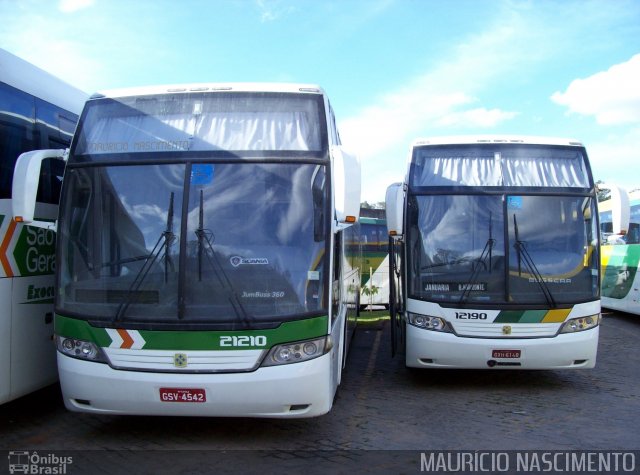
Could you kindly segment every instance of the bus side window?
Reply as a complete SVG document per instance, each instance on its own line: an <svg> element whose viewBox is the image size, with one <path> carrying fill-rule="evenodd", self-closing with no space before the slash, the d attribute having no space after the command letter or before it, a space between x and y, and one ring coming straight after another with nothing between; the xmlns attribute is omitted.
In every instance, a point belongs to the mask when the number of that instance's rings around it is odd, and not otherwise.
<svg viewBox="0 0 640 475"><path fill-rule="evenodd" d="M337 318L340 307L341 293L341 283L342 253L342 238L343 232L337 232L335 236L333 253L334 255L334 270L332 282L333 295L332 300L332 319Z"/></svg>
<svg viewBox="0 0 640 475"><path fill-rule="evenodd" d="M17 158L21 153L38 148L38 139L35 128L35 110L34 99L25 93L0 82L0 198L10 198L14 168Z"/></svg>

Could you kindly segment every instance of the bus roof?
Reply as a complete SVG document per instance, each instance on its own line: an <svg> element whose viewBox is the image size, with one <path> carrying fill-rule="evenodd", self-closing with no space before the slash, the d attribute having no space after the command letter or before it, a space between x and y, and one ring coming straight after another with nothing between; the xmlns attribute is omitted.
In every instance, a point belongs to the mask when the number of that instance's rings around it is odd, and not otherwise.
<svg viewBox="0 0 640 475"><path fill-rule="evenodd" d="M300 93L325 94L322 88L314 84L282 83L193 83L189 84L165 85L125 88L101 91L91 97L93 98L101 98L105 97L112 98L151 95L183 93L202 92L224 92L228 91L245 92L265 92L288 93Z"/></svg>
<svg viewBox="0 0 640 475"><path fill-rule="evenodd" d="M475 144L486 144L490 143L501 144L523 144L546 145L554 145L575 146L582 147L583 145L580 141L567 138L515 135L465 135L463 136L450 136L434 137L417 139L412 143L412 147L428 145L452 145Z"/></svg>
<svg viewBox="0 0 640 475"><path fill-rule="evenodd" d="M87 98L88 94L74 87L51 74L16 56L0 48L0 81L52 104L79 115Z"/></svg>

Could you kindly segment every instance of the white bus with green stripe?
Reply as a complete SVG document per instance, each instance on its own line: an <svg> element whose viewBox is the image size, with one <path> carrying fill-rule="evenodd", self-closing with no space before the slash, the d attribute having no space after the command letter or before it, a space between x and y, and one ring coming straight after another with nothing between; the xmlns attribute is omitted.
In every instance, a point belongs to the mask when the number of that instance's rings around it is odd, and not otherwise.
<svg viewBox="0 0 640 475"><path fill-rule="evenodd" d="M533 137L479 136L475 137L447 137L419 140L412 145L406 182L388 187L386 204L388 229L394 240L390 250L391 271L391 325L394 351L405 350L406 366L420 368L550 369L593 368L596 362L600 316L599 238L595 188L584 146L573 140Z"/></svg>
<svg viewBox="0 0 640 475"><path fill-rule="evenodd" d="M21 153L36 149L68 147L80 112L87 95L59 79L0 48L0 404L9 401L43 387L56 381L55 349L52 343L55 254L55 236L53 231L24 225L12 220L12 182L15 163ZM32 188L39 217L53 221L56 217L63 167L57 166L55 161L47 160L38 171L43 177L39 189Z"/></svg>
<svg viewBox="0 0 640 475"><path fill-rule="evenodd" d="M357 317L360 280L357 255L345 252L346 244L355 241L360 199L360 165L355 156L343 150L328 97L318 86L286 84L201 84L113 91L95 95L86 103L68 156L58 222L58 259L55 327L61 385L66 407L74 411L115 414L273 417L313 417L329 412L339 383ZM27 198L17 202L16 214L32 220ZM41 156L22 156L17 168L26 169Z"/></svg>
<svg viewBox="0 0 640 475"><path fill-rule="evenodd" d="M604 236L602 250L602 307L625 312L640 315L640 274L637 270L640 266L640 190L634 190L628 193L623 189L613 186L610 199L599 203L600 225Z"/></svg>

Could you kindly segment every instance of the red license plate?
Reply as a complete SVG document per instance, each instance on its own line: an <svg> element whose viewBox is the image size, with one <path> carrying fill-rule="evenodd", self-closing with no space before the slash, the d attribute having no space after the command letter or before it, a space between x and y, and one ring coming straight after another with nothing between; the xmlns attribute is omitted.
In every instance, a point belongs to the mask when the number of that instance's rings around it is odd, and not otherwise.
<svg viewBox="0 0 640 475"><path fill-rule="evenodd" d="M204 389L182 388L160 388L159 391L161 401L166 402L177 402L198 403L202 403L206 402L206 393Z"/></svg>
<svg viewBox="0 0 640 475"><path fill-rule="evenodd" d="M492 358L512 359L516 359L521 357L521 350L505 350L502 349L498 350L492 350Z"/></svg>

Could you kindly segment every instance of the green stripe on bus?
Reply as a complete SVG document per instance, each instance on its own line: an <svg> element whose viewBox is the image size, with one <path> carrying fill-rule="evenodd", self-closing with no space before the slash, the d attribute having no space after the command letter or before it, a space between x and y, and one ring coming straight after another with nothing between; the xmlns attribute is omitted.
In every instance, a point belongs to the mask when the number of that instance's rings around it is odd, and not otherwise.
<svg viewBox="0 0 640 475"><path fill-rule="evenodd" d="M547 313L547 310L533 310L529 311L525 311L519 322L520 323L539 323L543 320Z"/></svg>
<svg viewBox="0 0 640 475"><path fill-rule="evenodd" d="M253 349L253 346L229 347L220 346L221 337L264 336L267 342L266 347L271 347L276 344L288 342L315 338L327 335L328 327L328 316L282 323L278 328L261 330L213 331L159 331L139 330L138 332L145 342L142 349L149 350L240 350ZM56 315L55 326L55 331L57 335L91 341L102 347L108 347L113 342L106 329L92 326L87 321Z"/></svg>
<svg viewBox="0 0 640 475"><path fill-rule="evenodd" d="M518 322L524 313L524 311L501 311L494 321L494 323L514 323Z"/></svg>
<svg viewBox="0 0 640 475"><path fill-rule="evenodd" d="M498 316L494 321L494 323L541 323L548 311L546 310L532 310L516 311L510 310L508 311L501 311Z"/></svg>

